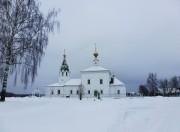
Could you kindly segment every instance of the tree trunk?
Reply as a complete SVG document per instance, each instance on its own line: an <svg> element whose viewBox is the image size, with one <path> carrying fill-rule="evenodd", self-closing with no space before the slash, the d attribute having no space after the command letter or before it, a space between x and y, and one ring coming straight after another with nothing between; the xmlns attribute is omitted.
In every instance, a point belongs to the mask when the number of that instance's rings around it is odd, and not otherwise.
<svg viewBox="0 0 180 132"><path fill-rule="evenodd" d="M1 101L4 102L5 100L6 94L7 82L9 69L9 65L7 63L6 66L3 77L2 89L0 102Z"/></svg>
<svg viewBox="0 0 180 132"><path fill-rule="evenodd" d="M3 72L3 77L2 88L1 97L0 101L2 102L6 101L5 100L6 95L7 83L9 72L10 63L11 55L12 44L13 38L11 39L11 43L8 44L7 53L6 51L7 55L5 67L4 74Z"/></svg>

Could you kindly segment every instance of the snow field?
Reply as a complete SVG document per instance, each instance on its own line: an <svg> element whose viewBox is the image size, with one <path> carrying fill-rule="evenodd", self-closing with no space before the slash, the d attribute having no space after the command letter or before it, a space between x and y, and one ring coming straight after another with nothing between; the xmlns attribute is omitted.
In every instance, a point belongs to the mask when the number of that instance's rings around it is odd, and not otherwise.
<svg viewBox="0 0 180 132"><path fill-rule="evenodd" d="M88 99L83 99L81 102L77 99L53 98L7 98L5 103L0 103L0 132L180 132L180 113L179 115L180 108L180 98L150 97L146 98L127 98L115 99L109 98L100 100Z"/></svg>

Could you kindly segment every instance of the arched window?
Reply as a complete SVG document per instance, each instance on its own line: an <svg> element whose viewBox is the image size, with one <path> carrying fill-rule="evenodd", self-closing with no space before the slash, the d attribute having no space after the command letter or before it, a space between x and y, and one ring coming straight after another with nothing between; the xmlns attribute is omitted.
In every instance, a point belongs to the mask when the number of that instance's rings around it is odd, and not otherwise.
<svg viewBox="0 0 180 132"><path fill-rule="evenodd" d="M73 90L72 91L71 89L70 94L73 94Z"/></svg>
<svg viewBox="0 0 180 132"><path fill-rule="evenodd" d="M88 94L90 94L90 90L88 90Z"/></svg>
<svg viewBox="0 0 180 132"><path fill-rule="evenodd" d="M117 90L117 94L120 94L120 90Z"/></svg>
<svg viewBox="0 0 180 132"><path fill-rule="evenodd" d="M66 71L66 76L68 76L68 73Z"/></svg>
<svg viewBox="0 0 180 132"><path fill-rule="evenodd" d="M77 90L77 96L79 94L79 90Z"/></svg>

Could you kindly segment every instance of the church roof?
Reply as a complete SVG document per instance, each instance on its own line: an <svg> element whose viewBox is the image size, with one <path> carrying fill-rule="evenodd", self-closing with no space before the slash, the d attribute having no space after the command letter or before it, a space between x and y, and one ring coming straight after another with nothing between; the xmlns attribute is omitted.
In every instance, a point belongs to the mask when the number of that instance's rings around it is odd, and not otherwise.
<svg viewBox="0 0 180 132"><path fill-rule="evenodd" d="M125 84L116 78L114 78L114 83L112 84L109 85L125 85Z"/></svg>
<svg viewBox="0 0 180 132"><path fill-rule="evenodd" d="M59 83L55 83L50 85L45 86L48 87L57 87L70 86L77 86L81 85L81 79L71 79L64 84L65 85L60 85ZM112 84L109 85L125 85L125 84L116 78L114 78L114 83Z"/></svg>
<svg viewBox="0 0 180 132"><path fill-rule="evenodd" d="M60 83L56 83L48 85L45 87L61 87L65 85L62 85L58 84Z"/></svg>
<svg viewBox="0 0 180 132"><path fill-rule="evenodd" d="M109 70L104 68L100 66L95 66L97 65L93 66L92 66L86 69L81 71L82 72L88 72L101 71L109 71Z"/></svg>
<svg viewBox="0 0 180 132"><path fill-rule="evenodd" d="M50 84L52 85L48 85L45 87L57 87L70 86L76 86L81 85L81 79L72 79L68 80L65 84L62 85L58 83Z"/></svg>

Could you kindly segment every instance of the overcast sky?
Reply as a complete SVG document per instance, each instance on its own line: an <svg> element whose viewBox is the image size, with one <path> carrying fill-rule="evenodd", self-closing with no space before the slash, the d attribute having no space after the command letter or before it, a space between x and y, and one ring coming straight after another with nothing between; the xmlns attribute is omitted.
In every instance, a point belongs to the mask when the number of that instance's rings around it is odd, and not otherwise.
<svg viewBox="0 0 180 132"><path fill-rule="evenodd" d="M44 13L53 8L60 9L61 11L58 16L58 20L60 21L60 31L50 35L49 44L46 50L44 58L38 71L38 76L34 85L30 86L27 90L23 90L22 86L18 83L16 87L12 86L13 82L9 80L8 91L19 93L30 93L37 87L44 91L46 85L58 82L58 73L62 61L63 50L66 49L67 59L70 69L72 78L80 78L80 71L87 68L93 64L93 58L92 54L94 51L94 43L96 43L99 54L100 65L115 73L116 77L126 84L128 91L137 91L139 84L145 84L149 72L157 73L158 78L169 78L175 75L180 75L180 0L50 0L41 0L41 8Z"/></svg>

